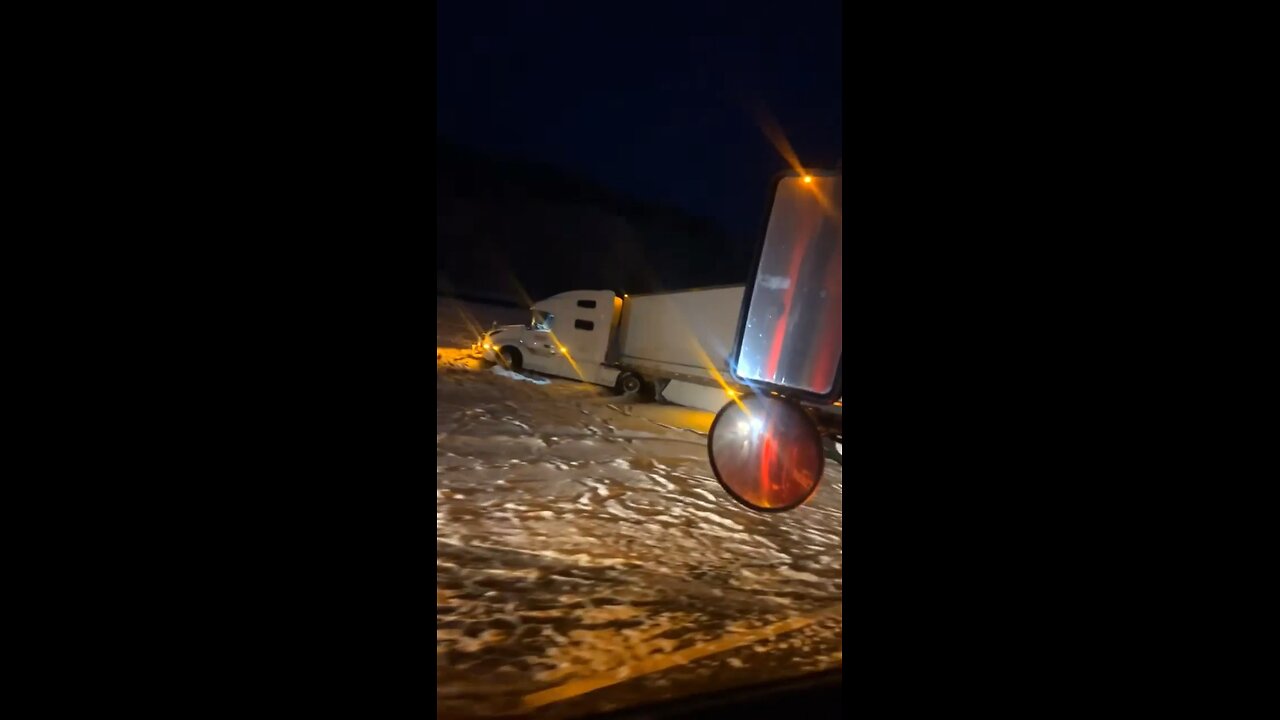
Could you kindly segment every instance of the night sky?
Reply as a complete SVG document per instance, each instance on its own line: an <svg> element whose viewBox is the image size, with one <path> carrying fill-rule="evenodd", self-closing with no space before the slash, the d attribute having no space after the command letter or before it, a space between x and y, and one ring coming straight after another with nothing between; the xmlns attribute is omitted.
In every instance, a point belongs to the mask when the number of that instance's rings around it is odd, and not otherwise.
<svg viewBox="0 0 1280 720"><path fill-rule="evenodd" d="M445 2L437 5L437 136L486 151L552 164L630 196L674 207L713 220L734 238L754 238L759 231L769 177L788 165L761 127L776 122L803 165L831 165L842 155L841 3L837 0L817 2L712 2L616 4L525 0L521 2Z"/></svg>

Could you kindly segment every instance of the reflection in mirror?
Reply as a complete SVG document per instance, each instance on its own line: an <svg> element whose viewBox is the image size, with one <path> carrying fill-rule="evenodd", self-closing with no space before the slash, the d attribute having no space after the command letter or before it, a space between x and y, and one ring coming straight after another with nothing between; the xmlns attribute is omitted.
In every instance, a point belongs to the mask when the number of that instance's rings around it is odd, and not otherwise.
<svg viewBox="0 0 1280 720"><path fill-rule="evenodd" d="M777 388L793 389L824 396L832 392L842 358L842 176L814 174L810 176L784 178L777 187L756 276L745 311L746 315L734 371L739 380L769 383Z"/></svg>
<svg viewBox="0 0 1280 720"><path fill-rule="evenodd" d="M795 402L765 396L751 396L743 400L730 402L720 411L712 425L708 445L712 467L718 480L731 496L751 509L776 512L795 508L811 496L820 481L825 460L819 431L813 421Z"/></svg>

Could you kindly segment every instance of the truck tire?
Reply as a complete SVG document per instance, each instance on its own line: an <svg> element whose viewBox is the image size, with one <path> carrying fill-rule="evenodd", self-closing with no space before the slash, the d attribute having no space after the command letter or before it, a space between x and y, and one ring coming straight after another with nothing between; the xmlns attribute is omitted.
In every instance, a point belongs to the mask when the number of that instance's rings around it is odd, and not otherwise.
<svg viewBox="0 0 1280 720"><path fill-rule="evenodd" d="M640 375L632 372L624 372L618 378L616 384L616 389L619 394L638 394L643 387L644 383Z"/></svg>
<svg viewBox="0 0 1280 720"><path fill-rule="evenodd" d="M522 356L519 350L510 346L504 346L499 350L498 355L499 363L508 369L515 370L520 370L522 367Z"/></svg>
<svg viewBox="0 0 1280 720"><path fill-rule="evenodd" d="M628 371L623 373L618 378L615 387L615 391L619 394L633 394L642 399L647 400L653 400L653 385L637 373Z"/></svg>

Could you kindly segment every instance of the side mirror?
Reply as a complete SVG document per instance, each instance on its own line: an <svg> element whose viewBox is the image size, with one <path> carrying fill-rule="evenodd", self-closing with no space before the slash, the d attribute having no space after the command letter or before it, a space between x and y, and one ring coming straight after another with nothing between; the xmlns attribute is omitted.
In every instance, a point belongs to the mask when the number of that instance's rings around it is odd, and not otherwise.
<svg viewBox="0 0 1280 720"><path fill-rule="evenodd" d="M718 413L710 429L708 447L713 471L723 487L735 500L754 510L766 512L782 512L800 506L814 493L820 481L825 461L820 432L813 421L797 403L776 398L756 395L730 402Z"/></svg>
<svg viewBox="0 0 1280 720"><path fill-rule="evenodd" d="M786 174L775 184L765 233L746 287L730 366L737 380L760 391L770 391L799 400L828 403L840 397L842 373L842 179L839 174L814 171L809 175Z"/></svg>
<svg viewBox="0 0 1280 720"><path fill-rule="evenodd" d="M769 198L768 221L744 295L730 366L734 379L759 393L727 404L716 417L709 432L708 447L712 468L719 482L734 499L755 511L778 512L792 509L804 503L818 487L825 461L821 431L799 402L828 404L842 395L842 173L813 171L807 174L788 173L779 177Z"/></svg>

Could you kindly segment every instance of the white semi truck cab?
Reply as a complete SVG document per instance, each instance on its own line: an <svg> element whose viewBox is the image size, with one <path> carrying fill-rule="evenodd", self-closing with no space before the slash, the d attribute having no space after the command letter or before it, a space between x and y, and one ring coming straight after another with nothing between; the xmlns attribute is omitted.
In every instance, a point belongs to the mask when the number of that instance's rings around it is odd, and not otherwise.
<svg viewBox="0 0 1280 720"><path fill-rule="evenodd" d="M512 367L614 387L621 372L620 368L608 365L610 346L621 319L623 300L608 290L578 290L559 294L537 302L531 309L531 320L525 325L508 325L492 329L482 337L481 344L485 359Z"/></svg>

